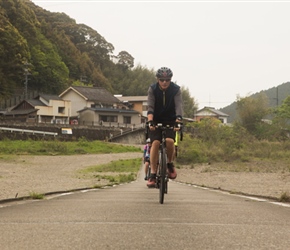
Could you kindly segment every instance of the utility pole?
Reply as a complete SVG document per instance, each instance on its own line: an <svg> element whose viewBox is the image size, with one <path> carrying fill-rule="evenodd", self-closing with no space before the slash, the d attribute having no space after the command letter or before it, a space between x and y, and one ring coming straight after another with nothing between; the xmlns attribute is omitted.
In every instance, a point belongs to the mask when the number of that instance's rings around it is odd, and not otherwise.
<svg viewBox="0 0 290 250"><path fill-rule="evenodd" d="M31 66L31 64L26 61L24 64L24 69L25 83L24 81L25 89L24 93L25 97L25 100L28 99L28 76L32 74L30 73L29 69L29 66Z"/></svg>

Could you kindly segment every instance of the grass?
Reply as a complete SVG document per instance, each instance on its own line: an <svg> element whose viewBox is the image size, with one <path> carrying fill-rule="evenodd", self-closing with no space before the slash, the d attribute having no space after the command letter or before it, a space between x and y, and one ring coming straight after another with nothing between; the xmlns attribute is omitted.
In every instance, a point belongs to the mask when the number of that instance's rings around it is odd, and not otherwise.
<svg viewBox="0 0 290 250"><path fill-rule="evenodd" d="M82 177L83 178L94 178L98 181L104 180L108 181L109 185L111 185L130 182L131 181L136 180L137 174L140 169L141 164L143 159L139 158L135 158L137 159L129 159L125 160L113 161L107 164L106 164L91 166L85 169L79 171L79 173ZM93 187L100 186L101 185L97 185Z"/></svg>
<svg viewBox="0 0 290 250"><path fill-rule="evenodd" d="M109 143L110 142L96 141L88 141L82 138L75 142L64 142L56 140L50 141L16 140L12 140L6 139L0 141L0 160L9 157L8 155L63 155L86 154L100 154L113 153L136 152L141 152L140 148L132 146L127 146Z"/></svg>
<svg viewBox="0 0 290 250"><path fill-rule="evenodd" d="M290 197L289 192L286 192L282 193L282 194L279 199L280 202L290 202Z"/></svg>
<svg viewBox="0 0 290 250"><path fill-rule="evenodd" d="M34 192L30 192L30 197L33 199L43 199L45 196L46 195Z"/></svg>
<svg viewBox="0 0 290 250"><path fill-rule="evenodd" d="M200 168L202 173L220 172L253 173L286 173L290 172L289 163L284 159L279 160L263 159L253 159L249 162L215 162L212 164L195 164L195 166L191 164L192 165L182 165L181 168L187 168L191 169Z"/></svg>

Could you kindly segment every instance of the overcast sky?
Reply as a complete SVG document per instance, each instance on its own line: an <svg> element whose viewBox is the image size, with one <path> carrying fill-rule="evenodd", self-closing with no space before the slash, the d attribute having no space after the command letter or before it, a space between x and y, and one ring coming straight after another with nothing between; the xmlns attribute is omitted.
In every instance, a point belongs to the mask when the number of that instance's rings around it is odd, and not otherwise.
<svg viewBox="0 0 290 250"><path fill-rule="evenodd" d="M83 23L94 29L115 47L114 55L124 50L130 53L135 59L135 65L140 64L150 69L157 69L164 66L172 68L174 82L189 89L191 95L197 101L199 108L210 106L217 108L222 108L236 101L237 95L242 97L275 87L290 80L290 27L289 23L290 1L185 1L136 1L54 0L32 0L36 5L53 12L64 12L78 23Z"/></svg>

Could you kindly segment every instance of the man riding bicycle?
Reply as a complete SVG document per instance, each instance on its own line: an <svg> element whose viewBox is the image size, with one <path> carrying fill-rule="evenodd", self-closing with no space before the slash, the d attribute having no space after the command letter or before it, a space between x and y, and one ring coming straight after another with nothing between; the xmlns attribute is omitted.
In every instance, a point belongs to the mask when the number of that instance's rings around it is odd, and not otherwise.
<svg viewBox="0 0 290 250"><path fill-rule="evenodd" d="M155 187L156 181L156 172L158 160L158 152L161 140L161 133L160 129L153 126L158 123L168 124L169 125L174 126L174 124L182 121L182 99L180 87L171 81L173 73L168 67L163 67L158 69L156 74L157 82L151 85L148 90L148 109L147 114L149 129L149 137L152 144L150 154L150 158L151 174L146 186L150 187ZM177 175L173 162L174 158L174 149L175 131L171 129L166 129L166 140L167 158L168 177L171 179L175 179Z"/></svg>

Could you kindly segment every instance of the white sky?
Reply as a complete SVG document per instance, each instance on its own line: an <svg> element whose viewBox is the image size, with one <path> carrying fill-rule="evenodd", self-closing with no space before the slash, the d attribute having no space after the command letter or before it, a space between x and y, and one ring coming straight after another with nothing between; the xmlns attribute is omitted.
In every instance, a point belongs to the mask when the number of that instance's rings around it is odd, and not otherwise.
<svg viewBox="0 0 290 250"><path fill-rule="evenodd" d="M135 59L135 65L140 64L150 69L157 69L164 66L172 68L174 82L189 89L191 95L197 101L199 108L210 106L217 108L225 107L235 101L238 95L243 97L252 94L277 86L290 80L290 30L289 21L290 1L205 1L137 1L54 0L32 0L36 5L53 12L64 12L78 23L83 23L94 29L115 47L114 55L124 50L131 54Z"/></svg>

